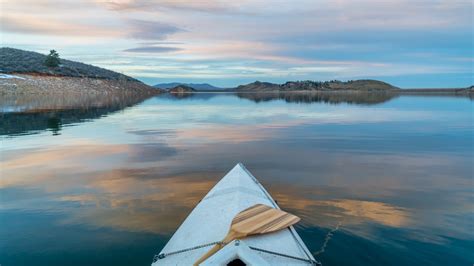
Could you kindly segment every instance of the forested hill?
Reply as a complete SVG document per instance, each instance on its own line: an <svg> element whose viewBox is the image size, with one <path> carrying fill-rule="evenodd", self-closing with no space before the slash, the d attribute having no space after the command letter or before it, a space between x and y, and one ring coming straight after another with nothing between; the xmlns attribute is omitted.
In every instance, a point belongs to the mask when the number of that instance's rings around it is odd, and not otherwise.
<svg viewBox="0 0 474 266"><path fill-rule="evenodd" d="M59 76L74 77L81 77L128 81L139 81L133 78L113 71L87 64L64 59L60 59L60 64L56 67L46 67L45 60L47 56L36 52L22 50L13 48L4 47L0 49L0 73L34 74Z"/></svg>
<svg viewBox="0 0 474 266"><path fill-rule="evenodd" d="M320 90L324 91L326 90L330 91L337 90L348 90L371 91L376 91L397 90L400 89L384 82L376 80L353 80L344 82L336 80L326 81L322 82L318 81L289 81L283 84L278 84L266 82L261 82L257 81L246 85L241 85L236 88L237 91L305 91Z"/></svg>

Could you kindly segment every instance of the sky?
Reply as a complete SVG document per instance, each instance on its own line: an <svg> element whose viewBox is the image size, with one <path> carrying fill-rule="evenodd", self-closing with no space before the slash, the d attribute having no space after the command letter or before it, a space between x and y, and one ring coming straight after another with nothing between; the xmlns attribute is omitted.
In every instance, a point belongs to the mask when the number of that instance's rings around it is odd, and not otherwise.
<svg viewBox="0 0 474 266"><path fill-rule="evenodd" d="M103 67L135 77L149 84L168 82L205 82L222 87L230 87L259 80L280 83L290 80L341 80L369 78L382 80L403 88L424 88L465 87L473 84L474 56L474 5L471 0L307 0L247 0L231 1L209 0L20 0L0 0L0 45L46 53L51 49L57 49L61 57Z"/></svg>

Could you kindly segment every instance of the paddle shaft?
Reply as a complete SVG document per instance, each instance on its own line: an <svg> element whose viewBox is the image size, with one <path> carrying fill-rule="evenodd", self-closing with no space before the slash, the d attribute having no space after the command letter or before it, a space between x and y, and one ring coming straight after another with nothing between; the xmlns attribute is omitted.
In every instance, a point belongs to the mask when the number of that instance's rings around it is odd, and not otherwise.
<svg viewBox="0 0 474 266"><path fill-rule="evenodd" d="M221 242L217 244L205 254L197 261L193 264L193 266L197 266L208 258L215 254L216 253L221 249L228 243L236 239L234 232L231 229L228 234Z"/></svg>

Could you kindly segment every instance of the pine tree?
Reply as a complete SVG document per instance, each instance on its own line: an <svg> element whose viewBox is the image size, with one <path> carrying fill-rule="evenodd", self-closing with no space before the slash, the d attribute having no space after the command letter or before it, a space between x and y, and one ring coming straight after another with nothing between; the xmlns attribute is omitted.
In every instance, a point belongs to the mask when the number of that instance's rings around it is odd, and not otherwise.
<svg viewBox="0 0 474 266"><path fill-rule="evenodd" d="M54 50L50 50L50 54L46 57L44 64L49 67L58 67L60 63L60 61L59 54Z"/></svg>

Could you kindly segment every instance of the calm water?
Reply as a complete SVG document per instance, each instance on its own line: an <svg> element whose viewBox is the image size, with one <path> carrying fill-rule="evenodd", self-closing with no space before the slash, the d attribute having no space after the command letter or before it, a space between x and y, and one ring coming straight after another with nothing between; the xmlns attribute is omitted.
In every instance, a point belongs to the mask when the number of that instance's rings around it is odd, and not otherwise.
<svg viewBox="0 0 474 266"><path fill-rule="evenodd" d="M182 98L163 96L119 105L114 102L64 110L31 107L39 101L12 99L3 102L1 120L0 265L148 265L195 205L220 178L238 162L243 162L264 185L283 208L301 217L297 230L317 259L325 265L468 265L474 264L473 103L469 98L458 97L380 96L297 96L209 94L201 94Z"/></svg>

